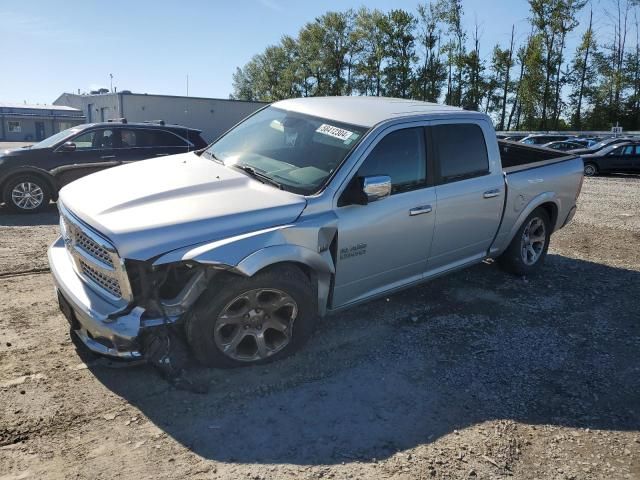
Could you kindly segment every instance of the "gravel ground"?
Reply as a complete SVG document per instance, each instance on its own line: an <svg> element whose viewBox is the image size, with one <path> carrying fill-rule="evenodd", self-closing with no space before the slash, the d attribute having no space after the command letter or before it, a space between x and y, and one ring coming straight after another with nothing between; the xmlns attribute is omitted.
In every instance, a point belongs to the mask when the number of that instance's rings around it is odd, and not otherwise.
<svg viewBox="0 0 640 480"><path fill-rule="evenodd" d="M587 178L574 222L554 236L543 275L524 279L505 274L494 265L484 264L325 319L309 345L293 357L271 365L227 371L191 368L192 378L211 385L209 394L196 394L174 389L148 367L123 368L76 348L58 311L49 274L39 271L46 268L45 249L56 235L56 209L36 216L18 217L0 213L0 480L52 478L232 479L395 478L640 479L640 327L637 305L640 280L640 177Z"/></svg>

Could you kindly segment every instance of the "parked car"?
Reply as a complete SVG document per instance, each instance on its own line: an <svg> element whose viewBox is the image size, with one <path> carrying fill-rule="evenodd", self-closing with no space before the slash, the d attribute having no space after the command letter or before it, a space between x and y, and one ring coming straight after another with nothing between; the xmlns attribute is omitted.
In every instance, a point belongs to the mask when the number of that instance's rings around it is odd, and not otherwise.
<svg viewBox="0 0 640 480"><path fill-rule="evenodd" d="M551 142L541 145L543 147L561 151L568 151L573 149L582 148L582 145L576 142L567 140L565 141L555 141Z"/></svg>
<svg viewBox="0 0 640 480"><path fill-rule="evenodd" d="M597 143L599 140L594 139L590 138L583 138L578 137L567 140L574 143L576 143L581 146L578 148L587 148Z"/></svg>
<svg viewBox="0 0 640 480"><path fill-rule="evenodd" d="M139 160L187 152L203 148L207 145L197 130L177 125L166 125L162 122L152 123L129 123L123 120L111 122L79 125L60 132L27 148L7 150L0 154L0 184L1 200L12 210L22 213L34 213L45 207L51 199L56 199L60 188L70 182L88 174L118 165Z"/></svg>
<svg viewBox="0 0 640 480"><path fill-rule="evenodd" d="M182 331L196 357L206 365L224 367L260 363L287 356L312 335L316 318L492 258L507 270L523 276L537 272L544 261L552 234L573 219L583 177L582 158L496 139L491 120L486 114L422 102L374 97L326 97L283 100L263 108L230 130L205 150L117 167L82 178L61 189L58 204L61 215L61 237L48 249L49 261L61 308L78 337L95 353L133 359L149 353L149 345L172 345L171 336Z"/></svg>
<svg viewBox="0 0 640 480"><path fill-rule="evenodd" d="M602 140L586 148L571 150L570 153L578 155L584 155L597 153L607 147L618 144L624 143L635 140L631 137L611 137Z"/></svg>
<svg viewBox="0 0 640 480"><path fill-rule="evenodd" d="M640 142L630 142L621 144L614 144L600 150L593 154L583 155L584 167L584 174L587 176L594 176L603 173L640 173Z"/></svg>
<svg viewBox="0 0 640 480"><path fill-rule="evenodd" d="M507 140L517 142L527 137L529 135L527 134L519 134L515 133L517 134L509 134L506 136L505 136L504 140Z"/></svg>
<svg viewBox="0 0 640 480"><path fill-rule="evenodd" d="M542 145L550 142L557 141L563 141L575 138L573 135L551 134L534 134L526 137L518 141L522 143L532 145Z"/></svg>

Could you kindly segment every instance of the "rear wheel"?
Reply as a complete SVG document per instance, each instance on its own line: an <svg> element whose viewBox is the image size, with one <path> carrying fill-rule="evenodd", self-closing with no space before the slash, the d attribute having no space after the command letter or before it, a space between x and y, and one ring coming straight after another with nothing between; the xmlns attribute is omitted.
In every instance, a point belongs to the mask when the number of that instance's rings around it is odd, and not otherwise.
<svg viewBox="0 0 640 480"><path fill-rule="evenodd" d="M498 258L499 265L506 270L512 273L520 275L526 275L534 273L543 264L546 257L550 239L551 229L551 222L547 213L543 208L537 208L529 215L517 232L506 251Z"/></svg>
<svg viewBox="0 0 640 480"><path fill-rule="evenodd" d="M596 165L592 163L586 163L584 166L584 175L587 176L595 176L599 173Z"/></svg>
<svg viewBox="0 0 640 480"><path fill-rule="evenodd" d="M11 209L20 213L34 213L40 211L47 206L51 198L50 188L46 180L39 176L27 174L29 175L19 175L6 182L3 194L3 199L6 205Z"/></svg>
<svg viewBox="0 0 640 480"><path fill-rule="evenodd" d="M300 269L294 266L285 265L270 268L251 277L243 277L227 273L214 280L214 285L201 296L186 324L187 338L198 360L205 365L224 368L265 363L287 356L299 348L311 335L317 315L317 305L309 279Z"/></svg>

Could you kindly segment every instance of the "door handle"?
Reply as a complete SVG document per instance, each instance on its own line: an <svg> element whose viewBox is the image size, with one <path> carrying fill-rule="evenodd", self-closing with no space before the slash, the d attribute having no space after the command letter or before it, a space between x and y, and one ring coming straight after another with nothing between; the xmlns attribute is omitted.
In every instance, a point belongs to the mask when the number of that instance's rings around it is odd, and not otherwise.
<svg viewBox="0 0 640 480"><path fill-rule="evenodd" d="M171 154L168 153L159 153L154 155L157 157L162 156L167 156Z"/></svg>
<svg viewBox="0 0 640 480"><path fill-rule="evenodd" d="M431 205L423 205L425 206L421 206L413 208L409 211L409 215L411 216L415 216L423 214L429 213L433 210Z"/></svg>
<svg viewBox="0 0 640 480"><path fill-rule="evenodd" d="M501 192L500 191L499 189L494 189L484 192L483 197L483 198L487 199L492 198L499 196Z"/></svg>
<svg viewBox="0 0 640 480"><path fill-rule="evenodd" d="M104 155L106 156L101 156L100 159L109 159L114 158L117 156L115 155Z"/></svg>

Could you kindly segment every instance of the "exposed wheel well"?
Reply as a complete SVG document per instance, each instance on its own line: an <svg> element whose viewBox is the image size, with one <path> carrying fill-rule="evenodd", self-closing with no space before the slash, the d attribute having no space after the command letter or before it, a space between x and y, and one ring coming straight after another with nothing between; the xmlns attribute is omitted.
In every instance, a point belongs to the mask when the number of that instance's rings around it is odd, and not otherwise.
<svg viewBox="0 0 640 480"><path fill-rule="evenodd" d="M305 264L300 262L290 261L286 261L282 262L279 262L266 266L257 272L256 273L269 269L276 267L283 266L291 266L297 268L304 273L304 274L312 283L316 280L315 276L315 272L312 268Z"/></svg>

